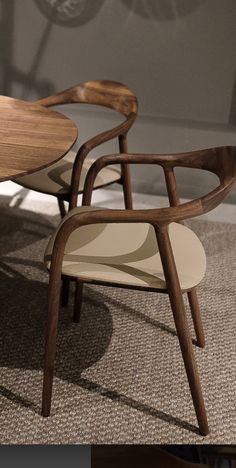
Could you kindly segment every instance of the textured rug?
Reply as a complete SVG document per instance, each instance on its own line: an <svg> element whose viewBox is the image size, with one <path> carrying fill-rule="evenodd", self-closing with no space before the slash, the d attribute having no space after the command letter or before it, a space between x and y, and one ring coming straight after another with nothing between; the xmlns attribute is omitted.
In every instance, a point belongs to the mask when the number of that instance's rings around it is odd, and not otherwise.
<svg viewBox="0 0 236 468"><path fill-rule="evenodd" d="M201 238L208 255L207 274L199 289L199 295L207 341L206 349L202 350L194 347L203 386L210 427L210 435L204 438L198 434L195 415L172 318L168 299L165 295L103 287L86 286L81 321L78 326L71 321L72 305L72 291L69 306L61 310L58 337L58 347L51 417L43 419L40 414L42 382L42 362L47 299L48 275L42 264L43 252L49 236L58 222L58 218L37 214L33 212L1 205L0 243L0 297L1 301L0 322L0 444L63 444L86 443L147 444L202 443L227 444L236 443L236 225L193 220L190 225ZM194 335L189 315L189 322Z"/></svg>

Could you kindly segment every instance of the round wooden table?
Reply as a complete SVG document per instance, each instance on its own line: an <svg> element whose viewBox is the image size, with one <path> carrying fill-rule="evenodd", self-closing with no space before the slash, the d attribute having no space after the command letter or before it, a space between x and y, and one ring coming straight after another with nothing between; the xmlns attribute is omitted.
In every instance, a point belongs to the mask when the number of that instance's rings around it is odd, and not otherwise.
<svg viewBox="0 0 236 468"><path fill-rule="evenodd" d="M30 173L48 166L63 157L70 149L77 139L78 131L74 123L68 118L62 114L35 104L4 96L0 96L0 181L8 180L21 175Z"/></svg>

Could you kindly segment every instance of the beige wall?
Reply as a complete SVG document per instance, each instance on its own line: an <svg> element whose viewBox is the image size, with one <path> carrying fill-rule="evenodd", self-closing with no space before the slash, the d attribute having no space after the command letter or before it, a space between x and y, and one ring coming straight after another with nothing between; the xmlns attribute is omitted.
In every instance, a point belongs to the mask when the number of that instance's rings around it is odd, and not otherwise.
<svg viewBox="0 0 236 468"><path fill-rule="evenodd" d="M54 0L2 0L0 12L1 28L0 37L3 47L0 53L0 83L3 93L29 99L47 94L86 80L100 78L119 80L129 85L138 94L140 118L130 137L130 151L176 151L217 144L236 144L235 129L232 124L236 122L235 62L236 27L236 0L71 0L85 9L72 26L55 24L55 15L50 21L38 8ZM149 168L133 170L136 189L147 191L163 190L162 184ZM88 123L86 112L82 111L77 117L82 127ZM191 191L188 179L183 176L181 184ZM58 6L68 0L60 0ZM88 132L94 129L92 124Z"/></svg>
<svg viewBox="0 0 236 468"><path fill-rule="evenodd" d="M29 84L31 70L35 71L32 81L49 82L56 90L87 79L104 77L124 81L134 89L140 97L140 114L215 122L228 122L235 76L236 12L236 0L85 0L93 5L90 9L91 20L74 27L67 27L53 24L40 13L35 0L14 0L14 24L12 38L6 36L6 40L13 41L12 60L14 66L25 78L23 88ZM14 85L11 91L15 94L21 94L21 86ZM37 0L46 3L51 0Z"/></svg>

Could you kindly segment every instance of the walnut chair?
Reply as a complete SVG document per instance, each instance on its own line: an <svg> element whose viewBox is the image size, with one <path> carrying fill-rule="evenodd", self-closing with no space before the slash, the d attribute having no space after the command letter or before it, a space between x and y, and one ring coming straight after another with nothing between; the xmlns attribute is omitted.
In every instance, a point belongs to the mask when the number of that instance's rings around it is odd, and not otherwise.
<svg viewBox="0 0 236 468"><path fill-rule="evenodd" d="M64 158L47 168L32 174L16 178L14 181L26 188L44 193L53 195L57 198L61 215L62 218L66 213L64 201L69 202L69 210L77 205L77 197L83 190L84 182L87 172L93 161L88 155L96 147L114 138L118 138L120 152L127 152L127 133L136 119L138 106L136 97L130 89L121 83L105 80L100 81L89 81L65 90L56 94L39 100L34 103L47 107L73 103L91 104L106 107L122 114L125 118L123 122L111 129L97 135L85 142L79 149L76 154L73 150L66 154ZM94 189L100 188L115 183L120 183L123 187L125 206L127 208L132 209L132 200L130 174L129 168L127 164L121 164L121 171L114 168L105 168L95 182Z"/></svg>
<svg viewBox="0 0 236 468"><path fill-rule="evenodd" d="M76 281L74 320L78 323L82 299L83 282L168 293L181 350L201 435L207 435L209 430L202 392L183 300L184 292L188 295L198 345L203 348L205 343L203 328L197 299L196 288L205 274L206 260L204 249L199 239L189 228L182 224L183 220L201 215L213 209L222 201L233 185L236 179L236 147L221 147L185 153L168 155L142 154L131 154L109 155L100 158L91 166L86 179L82 207L73 209L67 214L50 240L45 253L45 264L50 270L47 333L45 359L42 414L47 417L50 412L57 327L59 308L59 297L61 278L68 277ZM95 208L90 206L94 182L99 172L106 167L118 163L160 165L164 172L171 207L152 209L124 210ZM183 204L179 203L174 171L174 167L184 167L202 169L214 173L220 181L215 189L202 197Z"/></svg>

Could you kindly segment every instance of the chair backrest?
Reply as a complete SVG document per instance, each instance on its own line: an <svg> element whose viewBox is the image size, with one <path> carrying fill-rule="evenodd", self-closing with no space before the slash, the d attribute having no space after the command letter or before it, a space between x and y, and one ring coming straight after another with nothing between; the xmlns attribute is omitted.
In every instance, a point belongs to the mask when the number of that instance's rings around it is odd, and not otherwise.
<svg viewBox="0 0 236 468"><path fill-rule="evenodd" d="M231 189L236 179L236 147L224 146L226 147L219 147L200 150L170 156L170 161L168 161L163 164L163 168L166 176L168 171L172 172L175 167L182 167L200 169L208 171L216 175L220 181L220 185L207 194L196 200L196 202L201 200L203 211L208 211L220 204ZM172 191L178 192L177 191L176 181L172 182L172 187L170 187L168 177L166 177L167 191L168 189L169 199ZM180 203L173 203L172 206L178 205ZM176 196L176 201L179 199Z"/></svg>
<svg viewBox="0 0 236 468"><path fill-rule="evenodd" d="M95 80L83 83L67 89L56 94L36 101L35 103L48 107L58 105L73 103L80 103L98 105L110 108L122 114L126 117L128 117L133 114L137 114L138 105L136 95L126 86L117 82L106 80Z"/></svg>
<svg viewBox="0 0 236 468"><path fill-rule="evenodd" d="M231 189L236 180L236 147L225 146L183 153L173 154L131 154L107 155L99 158L90 168L87 175L84 188L83 205L89 205L91 201L92 191L95 180L98 174L105 166L119 163L160 165L163 169L166 177L166 182L171 208L161 208L148 210L151 222L157 219L161 222L168 223L168 222L182 220L203 214L211 210L220 204ZM178 194L176 181L174 175L174 167L196 168L209 171L215 174L219 179L220 183L216 188L205 195L189 202L180 205ZM137 214L140 213L143 218L147 220L147 215L144 210L135 210Z"/></svg>
<svg viewBox="0 0 236 468"><path fill-rule="evenodd" d="M180 167L197 168L209 171L217 175L222 182L227 179L232 177L235 171L236 161L235 159L236 155L236 147L225 146L221 147L210 148L194 151L170 155L169 158L164 161L163 167Z"/></svg>

